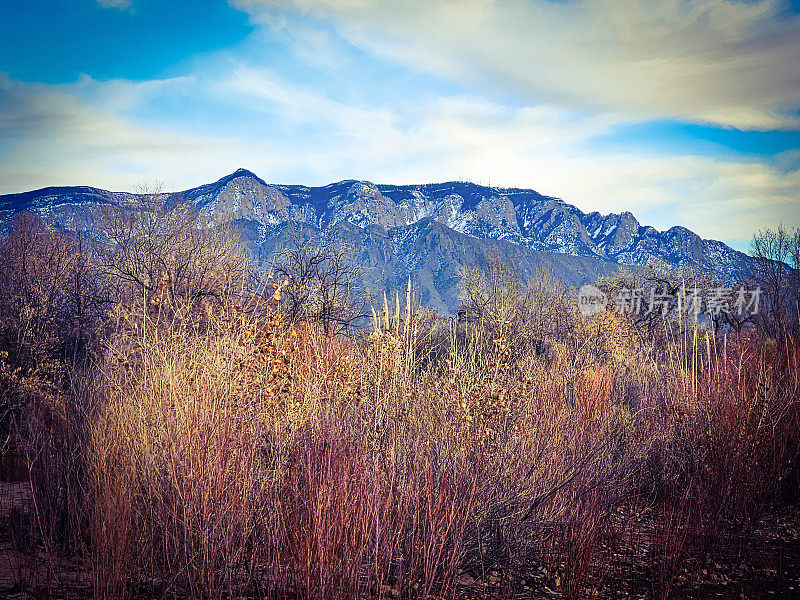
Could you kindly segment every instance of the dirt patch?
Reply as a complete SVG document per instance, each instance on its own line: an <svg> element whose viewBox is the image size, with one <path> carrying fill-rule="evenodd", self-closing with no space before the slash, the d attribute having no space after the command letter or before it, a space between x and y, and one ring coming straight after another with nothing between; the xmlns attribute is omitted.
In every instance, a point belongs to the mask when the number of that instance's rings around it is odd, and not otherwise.
<svg viewBox="0 0 800 600"><path fill-rule="evenodd" d="M728 536L715 550L712 557L702 562L688 558L673 575L670 593L665 597L674 600L737 600L800 599L800 508L793 507L766 516L748 535ZM658 591L658 575L648 558L649 544L641 539L649 536L651 527L646 514L632 521L635 527L612 548L603 548L598 551L598 557L602 555L602 564L596 564L580 597L604 600L665 599ZM563 563L554 567L539 567L533 559L529 565L507 574L494 569L482 576L478 573L464 574L459 581L462 586L460 597L466 599L490 598L517 599L563 599L562 582L570 566Z"/></svg>

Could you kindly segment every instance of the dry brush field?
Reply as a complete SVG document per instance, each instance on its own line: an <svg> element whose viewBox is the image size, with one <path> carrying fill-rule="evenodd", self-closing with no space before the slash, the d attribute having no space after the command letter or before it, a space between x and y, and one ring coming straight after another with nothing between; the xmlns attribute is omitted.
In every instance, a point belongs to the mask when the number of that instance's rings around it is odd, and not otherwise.
<svg viewBox="0 0 800 600"><path fill-rule="evenodd" d="M751 329L736 335L687 321L641 328L611 310L589 318L579 314L573 297L544 276L521 291L500 286L489 293L492 309L479 318L450 319L417 307L412 292L378 303L362 329L345 334L309 320L290 322L283 307L289 293L285 282L268 279L255 291L188 297L174 277L162 276L144 293L130 280L116 290L100 329L82 333L83 361L61 351L24 369L13 353L34 352L55 320L41 324L15 305L4 313L4 351L0 381L6 413L1 516L0 594L22 597L171 598L607 598L762 597L770 590L789 597L798 582L797 524L800 440L800 349L789 335L779 342ZM73 261L59 289L66 294L75 272ZM223 253L226 274L231 272L231 253ZM217 277L211 269L201 285Z"/></svg>

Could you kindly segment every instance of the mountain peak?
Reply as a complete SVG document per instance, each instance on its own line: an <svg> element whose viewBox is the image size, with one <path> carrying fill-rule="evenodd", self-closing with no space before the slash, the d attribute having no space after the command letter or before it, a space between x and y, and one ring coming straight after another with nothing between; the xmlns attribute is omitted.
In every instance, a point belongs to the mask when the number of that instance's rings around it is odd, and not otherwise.
<svg viewBox="0 0 800 600"><path fill-rule="evenodd" d="M221 178L211 185L225 185L236 179L243 178L252 179L266 186L266 182L259 177L253 172L244 168L239 168L232 173Z"/></svg>
<svg viewBox="0 0 800 600"><path fill-rule="evenodd" d="M251 171L245 168L238 168L237 170L227 177L233 178L236 177L251 177L259 179L257 175Z"/></svg>

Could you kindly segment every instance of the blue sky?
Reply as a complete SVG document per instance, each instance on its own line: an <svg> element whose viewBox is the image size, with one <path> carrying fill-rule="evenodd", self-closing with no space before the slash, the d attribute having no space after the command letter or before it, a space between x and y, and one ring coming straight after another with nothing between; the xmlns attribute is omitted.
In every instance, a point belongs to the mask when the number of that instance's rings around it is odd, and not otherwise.
<svg viewBox="0 0 800 600"><path fill-rule="evenodd" d="M0 10L0 194L53 185L92 185L121 191L148 183L172 190L197 186L245 166L271 182L318 185L350 177L384 183L414 183L466 179L503 186L521 186L561 197L587 211L632 211L644 223L663 229L678 224L745 249L752 233L761 227L800 226L800 19L797 2L594 0L243 0L220 1L114 0L6 2Z"/></svg>

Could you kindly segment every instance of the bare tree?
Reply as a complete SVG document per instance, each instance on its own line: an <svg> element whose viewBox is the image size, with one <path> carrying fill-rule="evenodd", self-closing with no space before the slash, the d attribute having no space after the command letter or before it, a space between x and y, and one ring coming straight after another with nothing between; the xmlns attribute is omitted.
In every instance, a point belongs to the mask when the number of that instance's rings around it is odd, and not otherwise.
<svg viewBox="0 0 800 600"><path fill-rule="evenodd" d="M251 262L244 250L238 234L230 223L217 224L203 216L194 205L180 199L169 198L161 194L151 193L126 199L115 205L106 206L101 214L105 251L103 265L107 275L118 284L117 289L120 300L131 301L134 294L148 302L157 294L165 296L173 309L193 304L204 298L222 298L241 292L251 275Z"/></svg>
<svg viewBox="0 0 800 600"><path fill-rule="evenodd" d="M28 427L40 419L48 424L44 444L53 442L61 432L52 427L55 415L63 415L73 407L71 392L82 378L80 374L93 357L94 340L102 324L106 306L103 295L102 281L87 249L89 244L83 235L60 231L46 225L35 215L23 214L14 219L0 245L0 459L7 451L12 455L35 446L30 443L35 432ZM22 468L26 476L31 476L31 462ZM43 456L36 450L37 460Z"/></svg>
<svg viewBox="0 0 800 600"><path fill-rule="evenodd" d="M41 371L49 361L74 358L85 350L88 339L93 335L104 306L102 283L87 248L89 244L83 235L59 231L46 225L35 215L23 214L16 218L8 234L0 244L0 344L13 365L27 371Z"/></svg>
<svg viewBox="0 0 800 600"><path fill-rule="evenodd" d="M493 254L488 257L486 267L482 268L476 264L464 269L459 285L459 294L460 312L467 319L471 321L477 320L502 326L509 325L519 321L522 315L525 295L525 287L518 272L512 267L506 264L499 255Z"/></svg>
<svg viewBox="0 0 800 600"><path fill-rule="evenodd" d="M311 322L320 324L326 333L337 333L352 327L361 319L367 316L365 310L368 299L362 283L360 270L352 259L352 248L338 240L334 233L329 232L304 242L295 234L291 246L275 256L274 273L276 280L285 285L282 302L283 309L290 323Z"/></svg>
<svg viewBox="0 0 800 600"><path fill-rule="evenodd" d="M800 339L800 226L790 232L790 246L789 255L792 267L789 278L791 294L793 305L790 316L790 320L795 337L795 339Z"/></svg>
<svg viewBox="0 0 800 600"><path fill-rule="evenodd" d="M539 353L543 350L545 340L566 336L573 328L575 307L567 288L557 281L547 272L537 272L526 285L514 267L508 264L497 254L491 254L487 259L485 269L476 264L464 269L459 286L459 312L467 321L481 324L492 329L496 337L502 337L511 342L514 347L523 352L529 350Z"/></svg>
<svg viewBox="0 0 800 600"><path fill-rule="evenodd" d="M797 298L797 274L788 263L794 259L794 254L800 252L795 248L798 232L787 232L781 225L777 228L761 230L754 235L751 245L751 252L754 258L753 283L761 288L763 301L759 316L759 321L765 333L778 340L783 339L794 320L791 312L796 312L797 308L791 306L791 298Z"/></svg>
<svg viewBox="0 0 800 600"><path fill-rule="evenodd" d="M666 327L691 325L696 315L712 323L716 331L726 323L732 290L722 282L701 269L690 267L675 267L663 261L652 261L643 268L621 270L612 276L601 279L598 285L606 293L612 309L627 316L638 329L647 331L650 337L657 336L664 332Z"/></svg>
<svg viewBox="0 0 800 600"><path fill-rule="evenodd" d="M525 301L525 314L524 318L538 346L548 339L563 339L570 335L574 334L576 323L574 318L576 306L574 293L548 271L537 271L531 278L527 285Z"/></svg>

